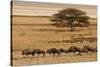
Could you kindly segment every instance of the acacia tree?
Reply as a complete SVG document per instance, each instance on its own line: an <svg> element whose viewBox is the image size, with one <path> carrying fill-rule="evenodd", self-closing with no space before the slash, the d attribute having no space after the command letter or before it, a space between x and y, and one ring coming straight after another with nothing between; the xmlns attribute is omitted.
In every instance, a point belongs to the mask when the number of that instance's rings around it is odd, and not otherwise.
<svg viewBox="0 0 100 67"><path fill-rule="evenodd" d="M53 15L52 14L52 18L51 21L55 22L55 25L59 25L63 23L65 25L70 27L70 31L74 31L75 27L78 26L80 25L78 24L82 24L80 23L88 25L89 23L88 19L89 21L89 16L87 16L85 12L77 9L75 8L67 8L65 9L64 9Z"/></svg>

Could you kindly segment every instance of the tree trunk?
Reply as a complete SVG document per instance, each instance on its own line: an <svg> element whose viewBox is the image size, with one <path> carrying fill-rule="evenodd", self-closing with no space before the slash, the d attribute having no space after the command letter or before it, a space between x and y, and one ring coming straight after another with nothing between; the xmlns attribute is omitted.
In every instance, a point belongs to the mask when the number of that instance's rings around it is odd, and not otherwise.
<svg viewBox="0 0 100 67"><path fill-rule="evenodd" d="M74 27L72 26L70 30L70 31L74 31Z"/></svg>
<svg viewBox="0 0 100 67"><path fill-rule="evenodd" d="M70 31L74 31L75 26L74 26L72 22L70 25Z"/></svg>
<svg viewBox="0 0 100 67"><path fill-rule="evenodd" d="M70 31L74 31L76 26L74 23L74 21L71 21L70 24Z"/></svg>

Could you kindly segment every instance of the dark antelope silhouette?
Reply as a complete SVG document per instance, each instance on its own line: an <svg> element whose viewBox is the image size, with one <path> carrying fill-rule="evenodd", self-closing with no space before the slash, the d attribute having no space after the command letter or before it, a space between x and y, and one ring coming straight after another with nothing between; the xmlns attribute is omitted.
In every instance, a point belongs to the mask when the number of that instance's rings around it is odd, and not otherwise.
<svg viewBox="0 0 100 67"><path fill-rule="evenodd" d="M66 53L73 52L75 55L76 53L77 51L79 56L80 54L81 56L81 52L80 48L73 46L71 46L67 51L66 49Z"/></svg>
<svg viewBox="0 0 100 67"><path fill-rule="evenodd" d="M60 51L59 50L55 48L50 48L52 49L49 49L45 52L49 54L49 55L53 54L54 57L56 54L60 56Z"/></svg>
<svg viewBox="0 0 100 67"><path fill-rule="evenodd" d="M30 55L34 55L31 53L35 50L30 49L26 48L28 49L24 49L22 52L22 55L26 55L26 56Z"/></svg>
<svg viewBox="0 0 100 67"><path fill-rule="evenodd" d="M38 49L34 49L33 54L37 54L38 55L43 54L41 55L45 56L45 51L43 50Z"/></svg>
<svg viewBox="0 0 100 67"><path fill-rule="evenodd" d="M62 48L59 49L60 53L65 53L66 50Z"/></svg>
<svg viewBox="0 0 100 67"><path fill-rule="evenodd" d="M25 49L22 51L22 55L26 55L26 56L30 55L35 56L37 53L38 57L41 53L44 57L45 55L45 51L44 50L36 49Z"/></svg>
<svg viewBox="0 0 100 67"><path fill-rule="evenodd" d="M81 50L82 53L86 53L90 52L94 53L92 52L97 52L97 48L93 48L89 46L84 46Z"/></svg>
<svg viewBox="0 0 100 67"><path fill-rule="evenodd" d="M93 49L95 53L96 52L97 52L97 47Z"/></svg>

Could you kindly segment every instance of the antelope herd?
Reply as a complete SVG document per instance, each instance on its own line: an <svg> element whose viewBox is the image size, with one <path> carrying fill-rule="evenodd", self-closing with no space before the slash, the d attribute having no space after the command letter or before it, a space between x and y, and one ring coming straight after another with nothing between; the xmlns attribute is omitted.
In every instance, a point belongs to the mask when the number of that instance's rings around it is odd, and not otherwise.
<svg viewBox="0 0 100 67"><path fill-rule="evenodd" d="M56 55L59 56L63 53L65 54L72 53L76 55L78 55L82 56L83 52L84 53L88 54L86 53L90 52L94 53L97 52L97 48L93 48L89 46L84 46L83 48L79 48L75 46L71 46L69 49L65 49L61 48L57 49L58 48L51 48L46 50L36 49L28 49L28 48L23 50L22 53L22 55L26 55L26 56L30 55L35 56L37 55L38 56L42 55L43 57L47 55L45 54L56 56Z"/></svg>

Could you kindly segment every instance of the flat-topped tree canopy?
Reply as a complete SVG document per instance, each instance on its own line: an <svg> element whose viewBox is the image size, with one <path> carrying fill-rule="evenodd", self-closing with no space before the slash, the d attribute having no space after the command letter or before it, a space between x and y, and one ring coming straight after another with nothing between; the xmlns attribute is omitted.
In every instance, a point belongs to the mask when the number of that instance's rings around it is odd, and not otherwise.
<svg viewBox="0 0 100 67"><path fill-rule="evenodd" d="M80 25L78 24L84 23L82 24L87 24L88 26L89 22L90 21L88 21L90 17L86 15L88 14L87 13L81 10L74 8L68 8L58 11L58 13L53 14L51 21L57 22L54 24L58 25L62 23L64 23L64 24L69 26L71 29L71 31L74 31L75 27L78 26Z"/></svg>

